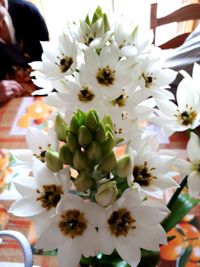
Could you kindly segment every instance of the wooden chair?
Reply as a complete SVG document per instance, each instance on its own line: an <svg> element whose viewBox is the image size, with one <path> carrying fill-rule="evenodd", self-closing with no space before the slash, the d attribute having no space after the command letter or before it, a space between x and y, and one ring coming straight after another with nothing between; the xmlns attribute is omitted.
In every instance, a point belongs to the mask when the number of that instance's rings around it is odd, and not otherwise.
<svg viewBox="0 0 200 267"><path fill-rule="evenodd" d="M150 27L153 31L153 36L154 34L153 40L153 44L155 44L156 40L156 27L175 22L180 22L190 20L196 20L200 19L200 3L190 4L182 7L163 17L157 17L157 3L153 3L152 5L151 3L150 20ZM191 32L186 32L180 34L161 45L158 46L162 48L163 49L174 48L179 46L183 43L190 33Z"/></svg>

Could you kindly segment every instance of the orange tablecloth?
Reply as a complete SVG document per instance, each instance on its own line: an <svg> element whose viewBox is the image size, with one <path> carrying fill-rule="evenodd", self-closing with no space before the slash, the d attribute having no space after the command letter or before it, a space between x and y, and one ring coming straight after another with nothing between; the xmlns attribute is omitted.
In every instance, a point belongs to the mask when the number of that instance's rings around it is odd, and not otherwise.
<svg viewBox="0 0 200 267"><path fill-rule="evenodd" d="M27 148L24 136L18 136L10 135L10 131L12 127L14 120L23 98L14 98L1 107L0 108L0 148L12 149Z"/></svg>

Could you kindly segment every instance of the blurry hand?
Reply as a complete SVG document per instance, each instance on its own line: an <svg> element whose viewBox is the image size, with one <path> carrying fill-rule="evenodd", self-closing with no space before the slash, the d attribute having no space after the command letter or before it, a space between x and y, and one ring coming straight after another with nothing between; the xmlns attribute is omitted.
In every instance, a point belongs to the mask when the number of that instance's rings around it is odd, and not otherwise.
<svg viewBox="0 0 200 267"><path fill-rule="evenodd" d="M20 96L23 89L21 85L17 82L13 80L3 80L1 81L0 82L0 104L1 104L7 101L16 96Z"/></svg>

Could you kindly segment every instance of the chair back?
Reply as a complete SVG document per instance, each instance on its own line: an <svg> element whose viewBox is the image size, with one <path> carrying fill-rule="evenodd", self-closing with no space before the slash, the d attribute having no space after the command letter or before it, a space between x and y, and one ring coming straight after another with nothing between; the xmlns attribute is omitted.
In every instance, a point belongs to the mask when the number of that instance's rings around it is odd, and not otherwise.
<svg viewBox="0 0 200 267"><path fill-rule="evenodd" d="M19 244L22 250L24 258L24 267L30 267L34 266L32 264L33 262L32 251L29 243L25 236L21 233L17 231L11 230L0 230L0 238L3 237L9 237L16 240Z"/></svg>
<svg viewBox="0 0 200 267"><path fill-rule="evenodd" d="M181 22L191 20L199 20L200 18L200 3L195 3L186 5L178 9L167 15L162 17L158 17L157 14L158 3L153 3L151 4L150 17L150 27L153 31L153 43L155 46L156 40L156 27L175 22ZM166 49L173 48L180 46L185 40L191 32L186 32L184 33L178 34L178 35L161 45L158 46L162 48L162 49Z"/></svg>

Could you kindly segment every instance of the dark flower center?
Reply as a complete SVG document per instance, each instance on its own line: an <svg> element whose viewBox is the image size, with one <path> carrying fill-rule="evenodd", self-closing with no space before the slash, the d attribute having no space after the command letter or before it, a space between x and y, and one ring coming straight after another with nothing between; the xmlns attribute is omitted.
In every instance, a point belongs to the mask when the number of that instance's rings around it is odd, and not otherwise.
<svg viewBox="0 0 200 267"><path fill-rule="evenodd" d="M153 79L152 74L146 74L146 76L143 72L142 76L145 82L145 86L146 88L150 88L152 86L154 78Z"/></svg>
<svg viewBox="0 0 200 267"><path fill-rule="evenodd" d="M149 186L153 178L155 179L156 177L152 175L151 171L155 169L156 168L152 168L149 170L147 166L147 162L145 160L144 165L137 165L135 166L133 171L134 181L135 182L141 185L142 186Z"/></svg>
<svg viewBox="0 0 200 267"><path fill-rule="evenodd" d="M109 227L111 234L117 237L122 236L127 236L130 230L137 228L134 225L135 221L136 223L135 219L133 219L130 213L127 209L123 208L121 208L117 211L114 211L111 215L107 222L108 222Z"/></svg>
<svg viewBox="0 0 200 267"><path fill-rule="evenodd" d="M113 84L115 79L115 70L113 70L108 66L107 66L103 68L99 68L99 69L96 76L98 83L104 85L104 86L108 86Z"/></svg>
<svg viewBox="0 0 200 267"><path fill-rule="evenodd" d="M73 209L75 210L69 210L61 214L61 218L59 223L59 227L62 233L67 236L71 237L72 239L76 237L80 236L83 234L87 227L87 221L83 212L80 212L79 210Z"/></svg>
<svg viewBox="0 0 200 267"><path fill-rule="evenodd" d="M41 206L46 209L49 210L56 207L61 198L61 194L63 194L63 192L61 186L53 184L49 185L43 185L43 192L39 192L41 191L37 190L37 193L41 195L35 200L40 201L41 201Z"/></svg>
<svg viewBox="0 0 200 267"><path fill-rule="evenodd" d="M194 121L197 115L197 114L193 109L191 106L187 112L187 110L183 112L178 114L179 115L175 115L180 123L182 125L186 126L191 125ZM186 107L187 108L188 108L187 104Z"/></svg>
<svg viewBox="0 0 200 267"><path fill-rule="evenodd" d="M73 63L73 58L71 57L64 56L63 58L59 58L58 56L59 61L60 61L58 65L57 63L55 64L59 66L62 73L67 72L70 68Z"/></svg>
<svg viewBox="0 0 200 267"><path fill-rule="evenodd" d="M118 105L118 107L124 107L126 104L128 97L125 93L124 88L122 91L122 94L117 98L112 101L111 102L113 106Z"/></svg>
<svg viewBox="0 0 200 267"><path fill-rule="evenodd" d="M78 97L81 102L85 102L86 103L92 101L95 95L94 95L92 91L91 92L87 86L84 86L82 90L81 89L78 95Z"/></svg>
<svg viewBox="0 0 200 267"><path fill-rule="evenodd" d="M44 150L40 145L39 147L40 153L38 154L34 153L33 155L42 162L44 163L45 161L46 150ZM49 143L48 148L51 147L51 143L50 145Z"/></svg>

